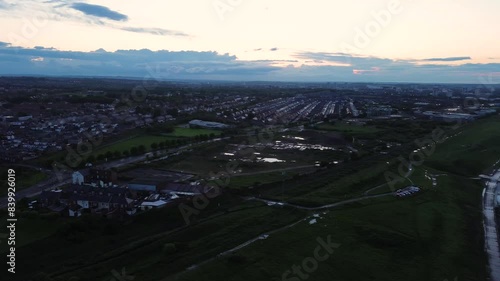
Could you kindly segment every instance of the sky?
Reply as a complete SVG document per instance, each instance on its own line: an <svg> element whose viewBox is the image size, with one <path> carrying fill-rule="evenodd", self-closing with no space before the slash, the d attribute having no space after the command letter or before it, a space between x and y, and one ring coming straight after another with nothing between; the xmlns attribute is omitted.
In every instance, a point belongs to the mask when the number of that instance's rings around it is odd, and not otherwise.
<svg viewBox="0 0 500 281"><path fill-rule="evenodd" d="M0 0L0 75L60 75L150 77L161 79L203 79L257 81L397 82L458 83L500 84L500 0L316 0L312 1L300 0L129 0L125 1L111 0Z"/></svg>

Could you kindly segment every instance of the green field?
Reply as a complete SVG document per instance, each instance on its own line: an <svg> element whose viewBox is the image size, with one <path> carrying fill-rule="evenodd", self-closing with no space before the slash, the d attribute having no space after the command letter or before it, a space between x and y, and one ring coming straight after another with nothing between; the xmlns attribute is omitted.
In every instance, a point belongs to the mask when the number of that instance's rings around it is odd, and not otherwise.
<svg viewBox="0 0 500 281"><path fill-rule="evenodd" d="M280 200L284 199L292 203L307 206L316 206L328 204L360 196L367 190L380 185L386 183L384 172L394 168L394 161L389 165L385 162L378 161L372 162L365 160L361 166L359 162L351 162L338 165L325 170L320 170L315 173L304 175L285 181L283 185L280 183L276 184L272 183L263 185L259 187L259 191L264 198L276 200Z"/></svg>
<svg viewBox="0 0 500 281"><path fill-rule="evenodd" d="M213 134L217 136L221 134L223 132L219 130L204 129L192 128L184 128L176 127L173 133L165 134L170 136L179 137L193 137L199 135L208 135Z"/></svg>
<svg viewBox="0 0 500 281"><path fill-rule="evenodd" d="M310 273L309 280L343 280L347 281L370 280L427 280L434 281L452 280L456 277L460 280L485 280L486 274L484 265L486 261L482 249L481 217L480 206L481 185L471 180L465 180L459 177L447 178L438 191L430 191L414 197L400 200L378 200L364 204L356 204L337 210L332 210L325 214L321 213L317 224L311 225L306 221L292 228L272 235L267 239L251 245L237 252L239 262L233 262L229 257L214 261L194 271L187 271L176 280L206 281L217 280L241 281L246 280L282 280L282 274L293 266L302 264L305 258L313 256L313 252L317 245L316 239L320 237L324 239L330 234L333 242L341 245L325 262L319 262L318 269Z"/></svg>
<svg viewBox="0 0 500 281"><path fill-rule="evenodd" d="M99 147L94 151L93 151L92 155L96 156L100 154L105 154L108 152L113 152L117 151L122 152L126 150L130 150L132 147L136 147L140 145L144 145L147 151L151 151L151 144L166 141L176 140L178 138L172 137L161 136L151 135L146 135L142 136L135 136L118 141L104 146Z"/></svg>
<svg viewBox="0 0 500 281"><path fill-rule="evenodd" d="M96 157L100 155L106 155L106 153L113 153L118 152L122 154L125 151L129 151L133 147L137 147L144 144L146 151L151 151L151 144L155 143L157 144L165 141L169 142L178 140L192 138L201 135L206 135L210 137L211 134L218 136L223 132L216 130L183 128L175 128L174 132L170 133L160 134L144 132L143 130L135 130L131 133L125 136L115 137L113 141L108 141L104 144L96 147L92 147L92 152L88 156ZM37 163L44 165L48 165L54 161L63 161L69 152L63 151L43 156L36 160Z"/></svg>
<svg viewBox="0 0 500 281"><path fill-rule="evenodd" d="M21 279L31 277L37 273L41 277L43 272L50 273L50 278L68 280L72 277L78 277L80 281L95 280L108 280L112 277L111 270L125 268L139 280L159 281L170 273L174 273L191 265L211 258L228 247L234 247L269 230L288 224L303 218L304 214L296 210L269 208L264 203L233 201L239 205L226 205L221 201L220 213L212 208L220 205L217 200L211 203L215 206L205 209L199 221L187 228L177 228L183 225L177 208L149 212L137 217L132 224L122 225L115 223L108 223L104 220L84 218L66 223L53 234L27 246L19 246L19 253L24 257L19 263L19 268L25 268L29 266L30 270L22 271L16 275ZM164 244L173 244L175 249L173 252L162 251ZM161 218L167 223L158 223ZM38 280L54 280L52 279L34 279ZM44 256L43 261L38 258Z"/></svg>
<svg viewBox="0 0 500 281"><path fill-rule="evenodd" d="M221 131L201 129L179 128L175 128L174 132L163 135L165 136L155 135L138 135L123 139L107 145L99 147L94 151L92 155L96 156L100 154L105 154L108 152L113 152L117 151L122 152L126 150L129 150L133 147L137 147L140 145L144 145L147 151L151 151L151 144L155 143L157 144L164 141L169 141L176 140L180 138L190 138L196 136L205 134L208 135L212 134L216 135L220 135Z"/></svg>
<svg viewBox="0 0 500 281"><path fill-rule="evenodd" d="M16 246L20 247L31 244L50 236L57 232L57 230L61 228L68 219L61 218L56 214L47 214L39 215L34 212L26 212L22 214L18 213L19 219L16 225ZM6 229L7 223L7 218L6 214L0 214L0 225L1 229ZM0 253L3 253L7 251L8 247L7 243L0 243Z"/></svg>
<svg viewBox="0 0 500 281"><path fill-rule="evenodd" d="M278 186L284 180L290 179L299 174L299 172L308 172L304 169L300 169L296 170L291 170L284 172L286 173L281 172L261 173L253 175L244 175L240 176L238 175L232 176L229 180L228 187L238 189L248 187L254 187L263 184L272 183L276 183ZM309 169L310 173L314 169Z"/></svg>
<svg viewBox="0 0 500 281"><path fill-rule="evenodd" d="M423 188L423 192L411 197L399 199L391 198L361 201L323 215L314 226L302 223L287 231L240 250L237 254L243 262L235 263L228 258L214 261L197 270L185 272L178 280L201 280L283 280L281 275L295 264L300 264L306 257L310 257L317 244L315 238L331 235L334 242L341 244L340 248L308 277L312 280L452 280L487 280L486 259L483 249L481 201L482 183L468 177L485 171L500 159L500 128L497 116L463 126L458 131L452 131L447 134L456 136L437 146L437 151L421 165L416 165L413 172L409 177L413 182ZM437 175L437 186L432 186L432 181L425 177L426 173ZM353 182L347 178L339 182L352 187ZM325 187L322 192L325 197L334 193ZM456 165L461 161L472 161L467 166ZM407 186L408 182L398 183L395 188ZM377 175L376 169L372 169L372 177ZM331 187L343 185L332 183Z"/></svg>
<svg viewBox="0 0 500 281"><path fill-rule="evenodd" d="M437 169L470 176L477 176L493 165L496 161L500 159L500 116L494 116L489 118L479 120L470 124L467 124L447 134L450 138L444 143L437 146L437 151L426 160L426 164Z"/></svg>
<svg viewBox="0 0 500 281"><path fill-rule="evenodd" d="M13 166L15 167L0 166L0 170L2 174L0 178L0 196L6 196L8 188L7 179L7 171L10 167L16 171L16 191L29 187L38 183L48 178L45 173L36 171L30 168Z"/></svg>

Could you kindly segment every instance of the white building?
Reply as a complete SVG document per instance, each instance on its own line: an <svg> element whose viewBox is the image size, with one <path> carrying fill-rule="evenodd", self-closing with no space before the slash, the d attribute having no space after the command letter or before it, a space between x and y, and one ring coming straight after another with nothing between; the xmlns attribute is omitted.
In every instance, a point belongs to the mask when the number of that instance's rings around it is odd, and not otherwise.
<svg viewBox="0 0 500 281"><path fill-rule="evenodd" d="M73 184L82 185L84 182L84 177L82 173L81 175L81 173L77 171L72 174L72 182Z"/></svg>
<svg viewBox="0 0 500 281"><path fill-rule="evenodd" d="M191 128L196 127L200 128L217 129L221 129L228 128L229 126L225 124L216 122L212 122L199 120L193 120L189 122L189 125Z"/></svg>
<svg viewBox="0 0 500 281"><path fill-rule="evenodd" d="M146 211L144 210L149 210L151 209L164 207L168 202L162 200L159 200L155 201L151 201L153 202L147 201L143 202L140 206L141 210Z"/></svg>

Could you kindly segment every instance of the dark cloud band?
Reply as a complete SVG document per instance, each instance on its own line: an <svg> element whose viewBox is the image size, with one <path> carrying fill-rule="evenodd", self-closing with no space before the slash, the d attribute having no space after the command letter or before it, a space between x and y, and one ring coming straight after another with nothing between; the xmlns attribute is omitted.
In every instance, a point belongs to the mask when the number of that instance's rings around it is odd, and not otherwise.
<svg viewBox="0 0 500 281"><path fill-rule="evenodd" d="M112 10L108 8L103 6L84 3L74 3L70 5L70 7L83 13L87 15L92 16L109 19L111 20L118 21L126 21L128 20L128 16Z"/></svg>

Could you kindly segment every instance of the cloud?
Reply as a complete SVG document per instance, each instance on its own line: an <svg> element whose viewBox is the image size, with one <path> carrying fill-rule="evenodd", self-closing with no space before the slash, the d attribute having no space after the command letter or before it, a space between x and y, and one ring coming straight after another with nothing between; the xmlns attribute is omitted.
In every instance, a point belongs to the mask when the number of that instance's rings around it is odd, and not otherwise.
<svg viewBox="0 0 500 281"><path fill-rule="evenodd" d="M82 22L91 25L98 25L129 32L148 34L160 36L167 36L186 37L191 36L183 32L163 28L147 27L125 26L119 22L125 22L129 20L128 16L115 11L113 11L108 8L103 6L83 3L79 2L70 4L61 3L61 0L52 0L44 2L52 5L52 13L55 13L59 18ZM75 15L71 13L68 13L68 8L80 11L84 15Z"/></svg>
<svg viewBox="0 0 500 281"><path fill-rule="evenodd" d="M0 75L52 75L65 76L69 75L80 76L109 76L146 77L162 79L227 79L239 80L243 77L259 77L263 78L270 73L280 69L264 61L239 61L235 56L208 51L204 52L190 51L169 51L165 50L153 51L148 49L136 50L119 50L110 52L100 49L90 52L62 51L51 48L38 47L32 48L13 47L6 44L0 44Z"/></svg>
<svg viewBox="0 0 500 281"><path fill-rule="evenodd" d="M378 67L373 67L370 69L363 70L359 69L353 69L353 74L358 75L366 74L368 73L375 72L379 72L380 70L380 68Z"/></svg>
<svg viewBox="0 0 500 281"><path fill-rule="evenodd" d="M70 5L70 7L81 12L82 12L87 15L103 18L116 21L126 21L128 20L128 16L112 10L104 6L89 4L79 2L81 3L74 3Z"/></svg>
<svg viewBox="0 0 500 281"><path fill-rule="evenodd" d="M157 27L131 26L126 24L129 18L127 15L112 10L104 6L77 2L82 0L47 0L43 1L29 0L20 1L15 4L9 4L4 0L0 0L0 13L24 17L24 14L29 13L42 12L48 19L61 22L64 21L81 22L91 26L101 26L123 31L160 36L191 37L190 35L180 31ZM74 13L75 10L82 13ZM3 8L8 9L4 11Z"/></svg>
<svg viewBox="0 0 500 281"><path fill-rule="evenodd" d="M7 1L1 0L0 1L0 10L9 10L15 7L16 5L17 4L9 3L5 2Z"/></svg>
<svg viewBox="0 0 500 281"><path fill-rule="evenodd" d="M271 52L277 51L280 50L276 47L274 47L272 48L268 49L258 48L252 50L255 52L267 51L267 50Z"/></svg>
<svg viewBox="0 0 500 281"><path fill-rule="evenodd" d="M466 63L457 65L443 64L443 62L452 62L469 60L470 57L435 58L426 60L411 59L405 60L401 60L367 56L354 55L343 53L309 52L299 52L294 55L296 58L304 60L305 65L299 68L303 70L307 68L308 72L315 73L315 78L319 80L328 79L328 76L335 77L335 81L360 82L437 82L460 83L482 83L477 78L477 76L494 74L499 72L500 64L496 63ZM318 65L308 66L306 62L317 62L315 61L329 62L334 65ZM433 63L427 63L423 64L424 61ZM500 81L496 81L493 83L500 83Z"/></svg>
<svg viewBox="0 0 500 281"><path fill-rule="evenodd" d="M155 79L197 79L251 81L285 81L310 82L314 81L369 82L481 83L479 77L487 77L488 83L500 83L500 63L481 64L477 63L467 63L459 65L446 65L438 62L423 64L418 60L396 60L384 58L352 56L347 54L314 52L304 52L296 54L294 59L284 60L259 60L247 61L239 60L236 56L209 51L171 51L165 50L153 51L148 49L134 50L119 50L111 52L101 49L89 52L65 51L39 46L32 48L16 47L4 42L0 42L0 75L102 76L110 77L117 76ZM333 64L328 62L340 61L350 58L350 64Z"/></svg>
<svg viewBox="0 0 500 281"><path fill-rule="evenodd" d="M384 58L372 57L366 57L346 54L344 53L337 53L315 52L300 52L295 54L295 57L308 60L328 62L340 65L349 66L357 68L364 69L374 67L378 67L382 65L387 65L392 64L395 62L389 59Z"/></svg>
<svg viewBox="0 0 500 281"><path fill-rule="evenodd" d="M452 62L456 61L471 60L471 57L449 57L445 58L431 58L420 60L422 61L426 61L443 62Z"/></svg>
<svg viewBox="0 0 500 281"><path fill-rule="evenodd" d="M126 31L138 33L143 33L156 35L167 36L190 36L187 34L182 32L164 29L162 28L150 28L130 27L116 27L119 29Z"/></svg>

